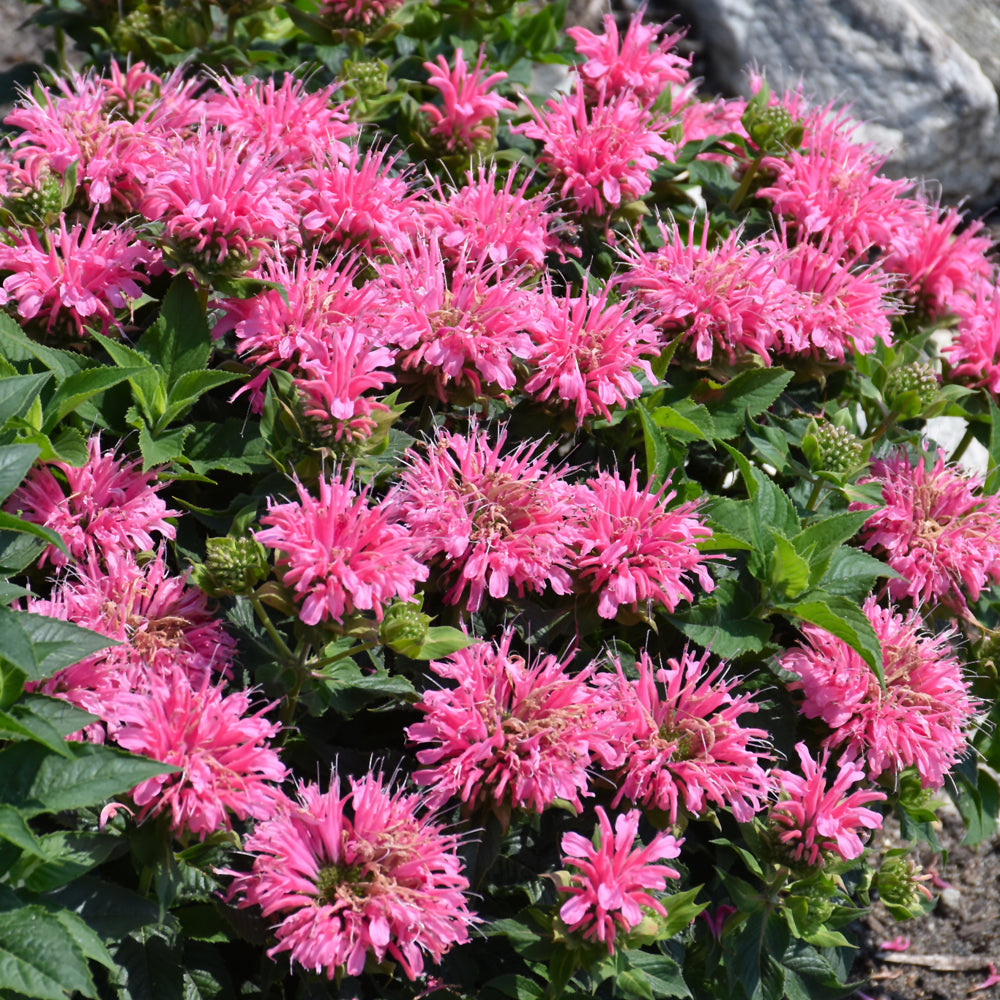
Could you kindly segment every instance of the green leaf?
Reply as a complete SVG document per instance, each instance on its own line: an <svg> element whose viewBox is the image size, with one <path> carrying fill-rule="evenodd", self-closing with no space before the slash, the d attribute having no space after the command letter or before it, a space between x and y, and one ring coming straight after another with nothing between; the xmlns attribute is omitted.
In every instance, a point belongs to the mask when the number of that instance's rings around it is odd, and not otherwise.
<svg viewBox="0 0 1000 1000"><path fill-rule="evenodd" d="M114 954L121 978L121 995L124 1000L183 1000L183 984L180 949L170 944L159 934L130 935L115 949Z"/></svg>
<svg viewBox="0 0 1000 1000"><path fill-rule="evenodd" d="M66 909L47 906L47 911L53 915L67 931L85 957L101 964L110 969L114 967L114 962L106 946L97 934L82 918Z"/></svg>
<svg viewBox="0 0 1000 1000"><path fill-rule="evenodd" d="M187 275L179 274L174 279L162 303L159 316L137 344L137 350L145 359L162 370L168 395L183 377L205 367L211 354L212 339L206 316L193 283Z"/></svg>
<svg viewBox="0 0 1000 1000"><path fill-rule="evenodd" d="M35 861L26 866L14 866L12 877L22 877L26 888L34 892L45 892L60 887L86 874L106 860L115 850L124 846L119 837L98 833L62 831L44 836L41 840L44 852L44 861L40 864Z"/></svg>
<svg viewBox="0 0 1000 1000"><path fill-rule="evenodd" d="M792 377L792 372L777 367L746 370L729 381L712 399L704 401L713 418L716 437L722 440L729 440L743 432L746 418L759 416L776 400Z"/></svg>
<svg viewBox="0 0 1000 1000"><path fill-rule="evenodd" d="M0 751L0 773L5 776L0 788L0 800L29 813L56 812L104 804L109 799L129 791L144 780L154 776L174 772L175 768L101 745L68 743L72 759L60 757L36 743L23 742L10 745Z"/></svg>
<svg viewBox="0 0 1000 1000"><path fill-rule="evenodd" d="M257 421L238 418L230 418L220 423L196 422L193 426L193 431L185 443L186 458L194 472L204 475L218 469L238 474L247 474L270 468L272 463L267 454Z"/></svg>
<svg viewBox="0 0 1000 1000"><path fill-rule="evenodd" d="M5 511L0 511L0 530L28 534L55 546L58 550L68 555L68 551L62 538L53 530L42 525L38 525Z"/></svg>
<svg viewBox="0 0 1000 1000"><path fill-rule="evenodd" d="M85 355L75 352L49 348L28 337L21 327L11 317L4 313L0 313L0 355L12 361L27 361L34 357L53 373L58 383L75 372L79 371L87 366L89 362Z"/></svg>
<svg viewBox="0 0 1000 1000"><path fill-rule="evenodd" d="M44 847L28 824L26 819L19 811L9 804L0 804L0 837L18 847L23 851L37 858L44 857Z"/></svg>
<svg viewBox="0 0 1000 1000"><path fill-rule="evenodd" d="M991 392L985 392L989 407L990 416L989 463L983 489L983 494L995 494L1000 492L1000 411Z"/></svg>
<svg viewBox="0 0 1000 1000"><path fill-rule="evenodd" d="M545 988L539 983L522 975L508 973L495 977L484 984L484 989L492 989L516 1000L540 1000L545 994Z"/></svg>
<svg viewBox="0 0 1000 1000"><path fill-rule="evenodd" d="M811 599L791 605L780 605L778 610L824 629L845 642L858 653L872 669L884 687L884 679L881 646L869 620L858 606L848 599L821 591L811 591Z"/></svg>
<svg viewBox="0 0 1000 1000"><path fill-rule="evenodd" d="M57 754L69 758L73 757L61 734L44 719L34 718L30 713L20 712L20 719L7 712L0 711L0 735L9 739L28 739L36 742ZM11 711L17 712L19 706L15 705Z"/></svg>
<svg viewBox="0 0 1000 1000"><path fill-rule="evenodd" d="M148 420L155 421L165 396L162 373L136 350L121 342L94 332L90 334L102 345L119 368L127 369L133 372L128 379L139 407L144 411Z"/></svg>
<svg viewBox="0 0 1000 1000"><path fill-rule="evenodd" d="M174 387L170 389L164 411L157 421L159 427L164 428L172 421L188 411L202 395L215 388L241 377L238 373L215 370L201 370L186 373L179 378Z"/></svg>
<svg viewBox="0 0 1000 1000"><path fill-rule="evenodd" d="M633 950L629 956L630 964L637 969L641 969L651 985L655 998L680 998L684 1000L691 998L692 994L684 978L679 964L667 955L638 950Z"/></svg>
<svg viewBox="0 0 1000 1000"><path fill-rule="evenodd" d="M116 645L116 641L72 623L37 614L0 607L0 649L3 657L24 672L28 679L33 681L44 680L63 668L78 662L96 651Z"/></svg>
<svg viewBox="0 0 1000 1000"><path fill-rule="evenodd" d="M675 449L661 429L657 426L643 405L638 405L637 410L642 425L646 455L646 471L651 484L657 486L665 482L683 458L684 449Z"/></svg>
<svg viewBox="0 0 1000 1000"><path fill-rule="evenodd" d="M886 564L862 550L847 546L842 546L832 552L827 568L819 584L824 591L844 597L860 604L881 578L896 578L900 576Z"/></svg>
<svg viewBox="0 0 1000 1000"><path fill-rule="evenodd" d="M698 421L694 420L695 412L686 415L674 406L660 406L654 409L650 415L657 427L666 433L666 435L680 441L709 440L714 436L714 426L709 411L704 407L692 405L691 409L697 411Z"/></svg>
<svg viewBox="0 0 1000 1000"><path fill-rule="evenodd" d="M445 626L432 626L427 629L427 636L416 659L437 660L475 644L478 640L456 628Z"/></svg>
<svg viewBox="0 0 1000 1000"><path fill-rule="evenodd" d="M95 721L97 717L60 698L31 693L23 696L16 707L19 713L24 713L43 720L51 726L63 737L69 736Z"/></svg>
<svg viewBox="0 0 1000 1000"><path fill-rule="evenodd" d="M808 589L811 569L809 562L796 551L796 546L779 532L768 526L768 531L774 543L768 559L768 574L767 581L773 592L782 600L792 600L798 597Z"/></svg>
<svg viewBox="0 0 1000 1000"><path fill-rule="evenodd" d="M95 997L96 993L86 958L75 940L60 920L37 904L0 912L0 991L8 991L37 1000L66 1000L67 994L79 993L87 997Z"/></svg>
<svg viewBox="0 0 1000 1000"><path fill-rule="evenodd" d="M76 913L98 934L103 941L115 943L141 928L158 924L160 919L160 908L156 902L116 883L86 875L46 895L45 899Z"/></svg>
<svg viewBox="0 0 1000 1000"><path fill-rule="evenodd" d="M733 659L745 653L760 653L764 648L772 635L772 625L768 622L751 616L754 609L751 596L733 577L721 580L712 593L702 597L686 611L669 616L668 620L684 634L702 647L711 649L713 653L723 659Z"/></svg>
<svg viewBox="0 0 1000 1000"><path fill-rule="evenodd" d="M42 433L50 434L66 415L77 410L82 403L94 396L126 380L142 375L143 369L137 367L127 368L102 366L82 370L71 375L62 381L46 407L45 420L42 426Z"/></svg>
<svg viewBox="0 0 1000 1000"><path fill-rule="evenodd" d="M811 566L811 574L810 581L813 586L817 585L826 572L833 552L843 543L851 539L871 514L867 510L839 513L810 525L793 538L795 549L803 555L807 555Z"/></svg>
<svg viewBox="0 0 1000 1000"><path fill-rule="evenodd" d="M0 427L4 426L11 419L24 416L44 386L52 377L50 372L45 373L10 376L0 379Z"/></svg>
<svg viewBox="0 0 1000 1000"><path fill-rule="evenodd" d="M0 447L0 502L6 499L24 479L31 468L40 450L35 444L13 444Z"/></svg>
<svg viewBox="0 0 1000 1000"><path fill-rule="evenodd" d="M139 445L143 460L143 467L144 471L156 466L168 465L175 460L184 458L184 444L193 427L189 425L180 427L153 437L148 427L144 425L139 430Z"/></svg>

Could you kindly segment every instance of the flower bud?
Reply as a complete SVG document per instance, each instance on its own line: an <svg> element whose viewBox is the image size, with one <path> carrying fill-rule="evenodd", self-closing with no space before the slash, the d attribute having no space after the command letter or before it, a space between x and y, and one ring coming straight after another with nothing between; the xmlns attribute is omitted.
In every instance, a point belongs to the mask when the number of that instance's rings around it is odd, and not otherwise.
<svg viewBox="0 0 1000 1000"><path fill-rule="evenodd" d="M804 437L802 446L812 471L829 473L840 476L847 476L862 466L866 460L866 444L849 430L831 422L825 420L817 424L814 420L813 425Z"/></svg>
<svg viewBox="0 0 1000 1000"><path fill-rule="evenodd" d="M412 603L395 602L386 611L379 630L379 640L393 651L405 656L415 657L426 641L431 618L422 612L418 604Z"/></svg>
<svg viewBox="0 0 1000 1000"><path fill-rule="evenodd" d="M231 536L209 538L206 543L207 552L203 570L196 581L201 588L214 597L249 594L257 584L268 576L270 571L266 551L262 545L250 536L231 537Z"/></svg>
<svg viewBox="0 0 1000 1000"><path fill-rule="evenodd" d="M921 915L924 911L924 902L932 900L932 895L925 883L932 877L904 850L894 850L887 853L881 864L876 879L876 885L880 898L896 919L904 919Z"/></svg>
<svg viewBox="0 0 1000 1000"><path fill-rule="evenodd" d="M893 410L907 417L918 416L938 400L940 378L931 364L918 362L893 369L888 374L883 393L884 402Z"/></svg>

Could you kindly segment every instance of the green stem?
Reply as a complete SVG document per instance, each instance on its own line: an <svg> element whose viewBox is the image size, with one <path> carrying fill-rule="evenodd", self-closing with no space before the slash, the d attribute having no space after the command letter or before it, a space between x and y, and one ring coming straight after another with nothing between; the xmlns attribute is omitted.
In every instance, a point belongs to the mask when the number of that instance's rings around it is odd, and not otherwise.
<svg viewBox="0 0 1000 1000"><path fill-rule="evenodd" d="M970 424L966 429L965 433L954 451L951 455L949 460L955 464L959 461L975 437Z"/></svg>
<svg viewBox="0 0 1000 1000"><path fill-rule="evenodd" d="M260 599L255 595L251 595L249 599L256 615L287 665L291 665L297 662L297 659L271 621Z"/></svg>
<svg viewBox="0 0 1000 1000"><path fill-rule="evenodd" d="M381 644L376 640L357 645L331 656L326 657L311 664L310 669L314 676L324 668L329 665L343 659L363 653Z"/></svg>
<svg viewBox="0 0 1000 1000"><path fill-rule="evenodd" d="M290 731L290 726L293 721L302 684L307 672L305 666L310 647L305 645L294 667L295 680L293 686L288 692L280 713L280 719L283 729L283 733Z"/></svg>
<svg viewBox="0 0 1000 1000"><path fill-rule="evenodd" d="M746 170L742 179L740 186L729 202L729 208L734 211L738 208L748 193L758 171L758 169L763 158L763 152L761 152L751 161Z"/></svg>
<svg viewBox="0 0 1000 1000"><path fill-rule="evenodd" d="M814 512L818 505L818 501L823 489L823 484L822 480L817 479L813 486L813 488L807 503L807 510Z"/></svg>

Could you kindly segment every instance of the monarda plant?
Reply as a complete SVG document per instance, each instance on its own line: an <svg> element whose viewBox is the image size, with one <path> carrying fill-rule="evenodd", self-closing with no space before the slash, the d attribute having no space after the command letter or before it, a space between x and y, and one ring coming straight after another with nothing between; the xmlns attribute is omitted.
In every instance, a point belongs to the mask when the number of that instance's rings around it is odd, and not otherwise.
<svg viewBox="0 0 1000 1000"><path fill-rule="evenodd" d="M78 45L86 68L55 67L9 112L0 162L0 932L0 993L38 998L435 998L816 998L848 996L856 923L877 897L901 920L931 905L917 848L936 845L936 810L953 798L974 840L991 834L998 813L995 649L1000 621L1000 298L988 234L908 181L890 180L846 113L754 78L752 99L705 99L678 49L684 27L605 17L601 32L562 27L563 6L491 2L44 2L36 14ZM932 416L960 417L966 436L950 455L930 435ZM890 819L901 833L889 850L877 833ZM974 445L985 457L977 474L961 463ZM560 70L558 88L539 84L544 66Z"/></svg>

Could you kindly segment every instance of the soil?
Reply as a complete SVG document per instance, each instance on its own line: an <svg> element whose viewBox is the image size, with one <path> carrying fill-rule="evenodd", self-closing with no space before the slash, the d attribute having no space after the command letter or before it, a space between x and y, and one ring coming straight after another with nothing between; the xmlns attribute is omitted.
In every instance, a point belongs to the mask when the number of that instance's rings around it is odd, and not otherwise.
<svg viewBox="0 0 1000 1000"><path fill-rule="evenodd" d="M854 969L855 979L868 982L856 996L880 1000L958 1000L969 996L981 1000L1000 1000L1000 981L981 989L1000 965L1000 834L972 847L961 844L965 832L956 810L943 811L938 837L947 855L935 856L928 848L919 855L924 868L937 872L934 909L926 916L899 923L877 902L863 925L861 945ZM899 846L898 827L888 826L881 834L885 848ZM879 947L885 942L900 938L909 942L905 950L891 951Z"/></svg>

